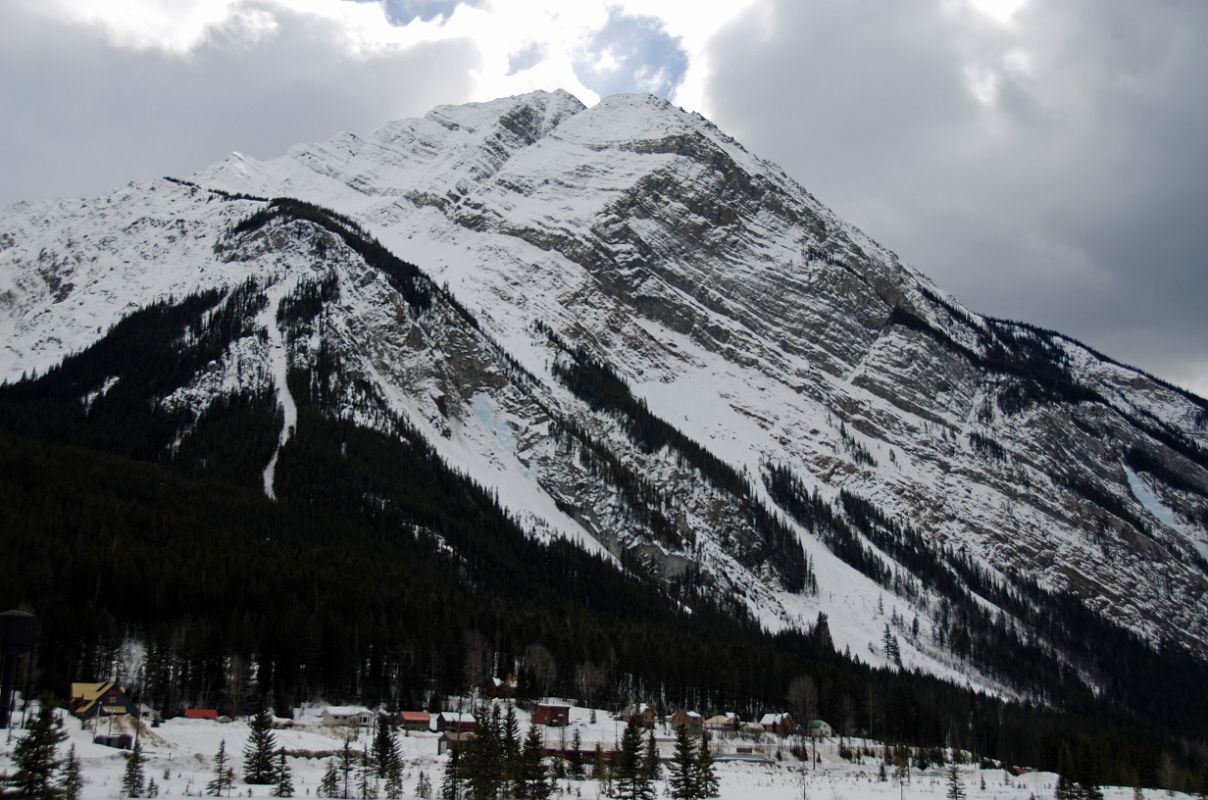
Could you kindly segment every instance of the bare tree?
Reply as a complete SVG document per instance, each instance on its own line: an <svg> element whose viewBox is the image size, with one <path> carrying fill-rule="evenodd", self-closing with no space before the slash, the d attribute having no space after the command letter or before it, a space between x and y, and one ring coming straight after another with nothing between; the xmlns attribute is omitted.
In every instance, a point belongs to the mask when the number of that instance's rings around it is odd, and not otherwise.
<svg viewBox="0 0 1208 800"><path fill-rule="evenodd" d="M526 647L523 656L523 660L525 667L531 674L537 685L541 687L541 696L548 696L550 687L557 675L557 666L554 658L547 648L540 644L534 643Z"/></svg>
<svg viewBox="0 0 1208 800"><path fill-rule="evenodd" d="M588 707L594 708L592 700L593 694L607 686L608 676L606 666L590 662L582 662L576 667L575 676L576 686L585 699Z"/></svg>
<svg viewBox="0 0 1208 800"><path fill-rule="evenodd" d="M464 679L470 692L474 692L482 687L489 676L489 668L491 660L491 650L488 642L482 634L475 630L470 630L465 635L465 656L463 672Z"/></svg>
<svg viewBox="0 0 1208 800"><path fill-rule="evenodd" d="M799 716L798 731L808 731L808 727L817 715L818 703L818 690L811 675L801 675L791 680L786 698L792 708ZM816 767L816 741L815 739L811 763Z"/></svg>

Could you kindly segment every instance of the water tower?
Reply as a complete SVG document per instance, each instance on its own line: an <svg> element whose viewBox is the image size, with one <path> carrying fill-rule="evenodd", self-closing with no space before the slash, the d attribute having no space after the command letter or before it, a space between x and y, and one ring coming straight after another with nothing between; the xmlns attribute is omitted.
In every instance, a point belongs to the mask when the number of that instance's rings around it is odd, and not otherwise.
<svg viewBox="0 0 1208 800"><path fill-rule="evenodd" d="M21 656L31 652L37 639L38 627L35 617L30 613L18 610L11 610L0 613L0 729L9 728L18 664Z"/></svg>

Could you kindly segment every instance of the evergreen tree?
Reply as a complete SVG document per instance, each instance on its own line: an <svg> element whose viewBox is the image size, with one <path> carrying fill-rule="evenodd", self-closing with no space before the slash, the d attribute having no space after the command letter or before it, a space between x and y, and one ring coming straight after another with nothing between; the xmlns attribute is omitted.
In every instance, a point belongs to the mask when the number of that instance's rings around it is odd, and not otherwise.
<svg viewBox="0 0 1208 800"><path fill-rule="evenodd" d="M571 751L569 755L570 769L570 775L573 780L579 781L584 779L585 775L584 766L582 762L582 741L580 730L576 727L573 734L571 744Z"/></svg>
<svg viewBox="0 0 1208 800"><path fill-rule="evenodd" d="M145 758L142 753L140 740L136 737L132 751L127 758L122 781L122 791L124 797L142 797L145 793L146 788L144 770Z"/></svg>
<svg viewBox="0 0 1208 800"><path fill-rule="evenodd" d="M76 754L74 745L72 745L64 766L62 786L63 800L79 800L82 782L80 762Z"/></svg>
<svg viewBox="0 0 1208 800"><path fill-rule="evenodd" d="M1058 777L1055 789L1054 800L1081 800L1082 792L1076 781L1072 777L1075 769L1073 755L1068 743L1063 740L1060 746L1058 756Z"/></svg>
<svg viewBox="0 0 1208 800"><path fill-rule="evenodd" d="M286 755L285 748L278 749L278 756L276 768L276 785L272 793L276 797L289 798L294 796L294 789L291 771L288 765Z"/></svg>
<svg viewBox="0 0 1208 800"><path fill-rule="evenodd" d="M462 765L467 797L473 800L494 800L500 789L502 770L500 732L501 727L499 714L488 715L483 711L477 715L476 723L475 738L465 749L464 760Z"/></svg>
<svg viewBox="0 0 1208 800"><path fill-rule="evenodd" d="M710 737L707 729L703 729L701 735L699 752L696 762L695 774L698 794L700 798L716 798L720 794L718 781L710 748Z"/></svg>
<svg viewBox="0 0 1208 800"><path fill-rule="evenodd" d="M381 713L377 718L373 748L373 753L378 776L382 778L388 777L391 767L401 762L402 755L398 741L397 730L393 717Z"/></svg>
<svg viewBox="0 0 1208 800"><path fill-rule="evenodd" d="M358 788L357 795L360 800L376 800L378 795L376 784L374 783L375 767L366 747L360 755L358 773Z"/></svg>
<svg viewBox="0 0 1208 800"><path fill-rule="evenodd" d="M401 758L392 762L388 768L385 781L385 794L388 800L398 800L402 795L403 790L402 769Z"/></svg>
<svg viewBox="0 0 1208 800"><path fill-rule="evenodd" d="M610 788L608 785L610 779L609 768L605 761L604 754L601 744L597 742L594 749L592 767L592 776L605 791L608 795Z"/></svg>
<svg viewBox="0 0 1208 800"><path fill-rule="evenodd" d="M645 779L652 782L660 778L661 767L659 751L656 742L653 729L651 729L648 734L645 750L642 762L642 774Z"/></svg>
<svg viewBox="0 0 1208 800"><path fill-rule="evenodd" d="M636 716L630 720L622 736L620 751L615 755L616 759L613 771L612 796L622 800L650 800L654 795L652 786L645 774L642 751L643 747Z"/></svg>
<svg viewBox="0 0 1208 800"><path fill-rule="evenodd" d="M351 796L351 785L350 781L351 775L354 769L354 755L351 749L351 740L346 738L339 756L339 768L340 778L339 797L344 800L348 800Z"/></svg>
<svg viewBox="0 0 1208 800"><path fill-rule="evenodd" d="M218 751L214 759L215 771L215 777L207 784L206 793L211 796L220 797L225 793L229 795L234 779L233 769L229 765L229 759L225 750L225 738L220 743Z"/></svg>
<svg viewBox="0 0 1208 800"><path fill-rule="evenodd" d="M420 800L430 800L431 796L431 783L425 771L421 770L419 773L415 793L416 797Z"/></svg>
<svg viewBox="0 0 1208 800"><path fill-rule="evenodd" d="M324 774L320 781L317 791L319 797L328 798L336 798L339 792L339 776L336 765L334 760L329 760Z"/></svg>
<svg viewBox="0 0 1208 800"><path fill-rule="evenodd" d="M52 800L58 796L60 789L54 778L61 769L62 763L58 755L58 745L68 737L50 699L43 697L38 713L28 727L26 733L13 748L12 758L17 770L9 782L20 796L37 800Z"/></svg>
<svg viewBox="0 0 1208 800"><path fill-rule="evenodd" d="M543 757L544 744L538 726L530 724L520 758L520 773L515 785L515 797L530 800L545 800L549 797L551 789Z"/></svg>
<svg viewBox="0 0 1208 800"><path fill-rule="evenodd" d="M145 796L148 798L154 798L159 796L159 787L154 778L148 780L145 790Z"/></svg>
<svg viewBox="0 0 1208 800"><path fill-rule="evenodd" d="M503 778L505 783L505 787L514 785L519 778L521 767L521 746L518 721L512 703L508 702L502 728L501 753Z"/></svg>
<svg viewBox="0 0 1208 800"><path fill-rule="evenodd" d="M463 779L461 773L460 753L458 749L453 749L450 754L450 758L445 770L441 786L441 800L459 800L462 796L462 785Z"/></svg>
<svg viewBox="0 0 1208 800"><path fill-rule="evenodd" d="M672 797L681 800L691 800L698 797L698 788L696 782L696 769L697 755L691 739L688 733L686 725L681 725L676 728L675 752L668 782Z"/></svg>
<svg viewBox="0 0 1208 800"><path fill-rule="evenodd" d="M276 749L275 737L273 733L273 716L271 710L263 706L250 720L250 734L244 749L244 779L246 783L261 785L274 784L277 778L275 769Z"/></svg>
<svg viewBox="0 0 1208 800"><path fill-rule="evenodd" d="M948 772L946 796L947 800L965 800L966 794L956 764L950 764Z"/></svg>

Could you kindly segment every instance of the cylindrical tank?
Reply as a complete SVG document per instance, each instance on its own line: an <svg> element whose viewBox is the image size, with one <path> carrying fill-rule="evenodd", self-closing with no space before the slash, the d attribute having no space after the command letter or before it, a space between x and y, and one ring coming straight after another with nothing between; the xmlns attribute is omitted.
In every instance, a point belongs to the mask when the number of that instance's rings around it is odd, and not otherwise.
<svg viewBox="0 0 1208 800"><path fill-rule="evenodd" d="M32 651L38 635L38 627L36 619L32 614L19 610L0 611L0 728L8 728L11 720L12 703L17 673L17 668L20 657Z"/></svg>

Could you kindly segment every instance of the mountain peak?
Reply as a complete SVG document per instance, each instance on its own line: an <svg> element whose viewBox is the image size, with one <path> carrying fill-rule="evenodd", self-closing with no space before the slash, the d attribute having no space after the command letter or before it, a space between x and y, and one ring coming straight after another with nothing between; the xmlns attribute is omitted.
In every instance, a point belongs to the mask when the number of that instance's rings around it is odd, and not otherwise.
<svg viewBox="0 0 1208 800"><path fill-rule="evenodd" d="M534 132L539 139L565 119L584 110L586 106L569 92L560 89L552 92L538 91L482 102L469 103L460 105L444 105L433 108L424 118L450 128L477 131L523 117L531 124L536 123Z"/></svg>

